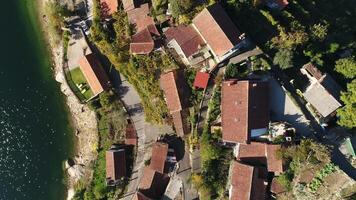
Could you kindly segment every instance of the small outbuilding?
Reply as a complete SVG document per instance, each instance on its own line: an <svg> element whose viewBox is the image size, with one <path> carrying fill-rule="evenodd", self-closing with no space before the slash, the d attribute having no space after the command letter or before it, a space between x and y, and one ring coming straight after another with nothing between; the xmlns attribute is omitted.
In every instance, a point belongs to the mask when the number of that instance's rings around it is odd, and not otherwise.
<svg viewBox="0 0 356 200"><path fill-rule="evenodd" d="M197 72L193 85L196 88L206 89L207 86L209 81L210 75L209 73L203 72Z"/></svg>
<svg viewBox="0 0 356 200"><path fill-rule="evenodd" d="M106 182L108 186L113 186L117 184L125 177L126 177L126 160L125 151L124 147L119 149L111 149L107 151L106 152Z"/></svg>
<svg viewBox="0 0 356 200"><path fill-rule="evenodd" d="M108 89L109 87L109 80L107 75L103 67L96 57L95 54L91 53L87 55L86 55L79 60L79 64L80 68L92 91L94 95L95 96Z"/></svg>

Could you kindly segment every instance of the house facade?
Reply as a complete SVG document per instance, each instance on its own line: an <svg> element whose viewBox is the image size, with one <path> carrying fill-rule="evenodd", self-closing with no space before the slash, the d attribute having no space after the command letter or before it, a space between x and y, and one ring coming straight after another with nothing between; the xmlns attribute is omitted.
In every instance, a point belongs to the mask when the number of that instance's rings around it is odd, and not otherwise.
<svg viewBox="0 0 356 200"><path fill-rule="evenodd" d="M244 143L246 144L250 142L251 138L255 138L267 133L269 124L269 103L268 98L269 85L267 81L245 80L229 80L223 82L222 87L221 107L222 123L222 138L224 142L236 144L239 143Z"/></svg>
<svg viewBox="0 0 356 200"><path fill-rule="evenodd" d="M328 73L323 73L318 70L312 63L307 63L300 69L301 73L307 77L309 81L308 87L303 91L303 95L306 101L308 102L307 107L320 123L328 122L336 114L336 110L342 106L340 102L340 96L341 88Z"/></svg>
<svg viewBox="0 0 356 200"><path fill-rule="evenodd" d="M112 186L116 185L126 177L126 163L125 150L124 148L121 148L117 149L111 149L107 151L106 152L106 182L108 186Z"/></svg>
<svg viewBox="0 0 356 200"><path fill-rule="evenodd" d="M225 11L220 5L216 3L207 7L193 19L192 25L199 34L206 44L210 52L213 56L215 58L216 62L220 62L236 52L238 49L238 45L241 41L242 35Z"/></svg>
<svg viewBox="0 0 356 200"><path fill-rule="evenodd" d="M183 136L189 133L190 129L188 120L189 114L186 81L185 81L183 72L181 71L174 70L161 75L160 80L160 85L164 93L165 99L167 105L173 120L174 127L176 132L178 136Z"/></svg>
<svg viewBox="0 0 356 200"><path fill-rule="evenodd" d="M79 66L84 76L88 83L90 88L95 96L99 95L102 92L108 89L110 84L109 79L103 67L99 61L93 53L89 53L91 54L86 55L79 60Z"/></svg>

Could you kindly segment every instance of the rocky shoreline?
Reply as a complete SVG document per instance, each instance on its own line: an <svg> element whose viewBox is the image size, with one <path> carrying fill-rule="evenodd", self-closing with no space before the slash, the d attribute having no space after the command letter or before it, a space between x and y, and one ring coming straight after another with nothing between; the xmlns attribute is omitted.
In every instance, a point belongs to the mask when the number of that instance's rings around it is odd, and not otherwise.
<svg viewBox="0 0 356 200"><path fill-rule="evenodd" d="M88 182L85 180L91 179L92 175L92 166L97 156L97 152L96 149L98 144L97 121L95 112L89 109L87 105L81 103L72 91L67 83L63 68L63 48L61 44L57 45L53 44L52 40L46 33L48 24L46 20L45 9L45 5L48 0L38 0L38 11L39 17L47 44L52 57L53 67L55 80L60 83L61 92L66 96L65 100L69 110L73 128L75 131L76 138L72 138L75 142L75 157L68 160L65 168L68 178L67 189L68 187L67 196L68 200L72 199L75 193L75 185L79 180L84 179L83 181Z"/></svg>

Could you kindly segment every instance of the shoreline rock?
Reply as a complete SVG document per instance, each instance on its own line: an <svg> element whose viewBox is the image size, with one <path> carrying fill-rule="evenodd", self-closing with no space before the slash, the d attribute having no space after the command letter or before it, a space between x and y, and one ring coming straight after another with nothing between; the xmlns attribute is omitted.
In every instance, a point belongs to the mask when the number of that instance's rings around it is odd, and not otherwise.
<svg viewBox="0 0 356 200"><path fill-rule="evenodd" d="M68 109L72 123L75 155L72 166L66 162L66 172L68 177L67 190L67 200L72 199L75 193L75 185L79 180L84 179L86 182L92 179L92 166L97 157L97 153L96 149L98 144L97 121L95 112L89 109L88 105L83 105L77 98L68 85L64 74L63 65L63 48L61 44L55 46L47 34L43 34L47 43L49 52L53 63L53 71L55 80L59 83L61 91L65 96L65 102L68 108ZM47 25L46 18L44 13L45 5L48 0L38 0L38 18L41 24L43 32L46 33L46 29Z"/></svg>

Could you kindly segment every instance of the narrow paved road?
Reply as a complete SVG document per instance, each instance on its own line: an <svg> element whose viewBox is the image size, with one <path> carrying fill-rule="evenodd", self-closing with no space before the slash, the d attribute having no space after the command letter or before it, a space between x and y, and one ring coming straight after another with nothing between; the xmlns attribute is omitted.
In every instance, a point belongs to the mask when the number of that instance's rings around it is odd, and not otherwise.
<svg viewBox="0 0 356 200"><path fill-rule="evenodd" d="M156 140L159 135L172 132L171 126L161 125L155 125L145 122L145 116L140 97L139 96L133 85L128 82L123 75L113 72L111 75L114 79L113 83L120 96L121 99L124 104L126 109L134 124L137 133L138 139L138 145L136 158L135 162L133 166L133 170L127 190L126 194L120 199L127 200L131 200L136 192L140 181L143 175L144 161L151 156L151 151L150 147L152 143Z"/></svg>
<svg viewBox="0 0 356 200"><path fill-rule="evenodd" d="M137 133L138 139L138 147L137 151L136 160L133 167L133 172L131 176L126 195L121 199L126 200L131 200L134 196L143 173L144 160L145 150L145 122L143 109L141 104L141 100L138 94L133 86L120 74L121 81L121 85L117 88L120 95L121 99L125 105L125 107L133 122Z"/></svg>

